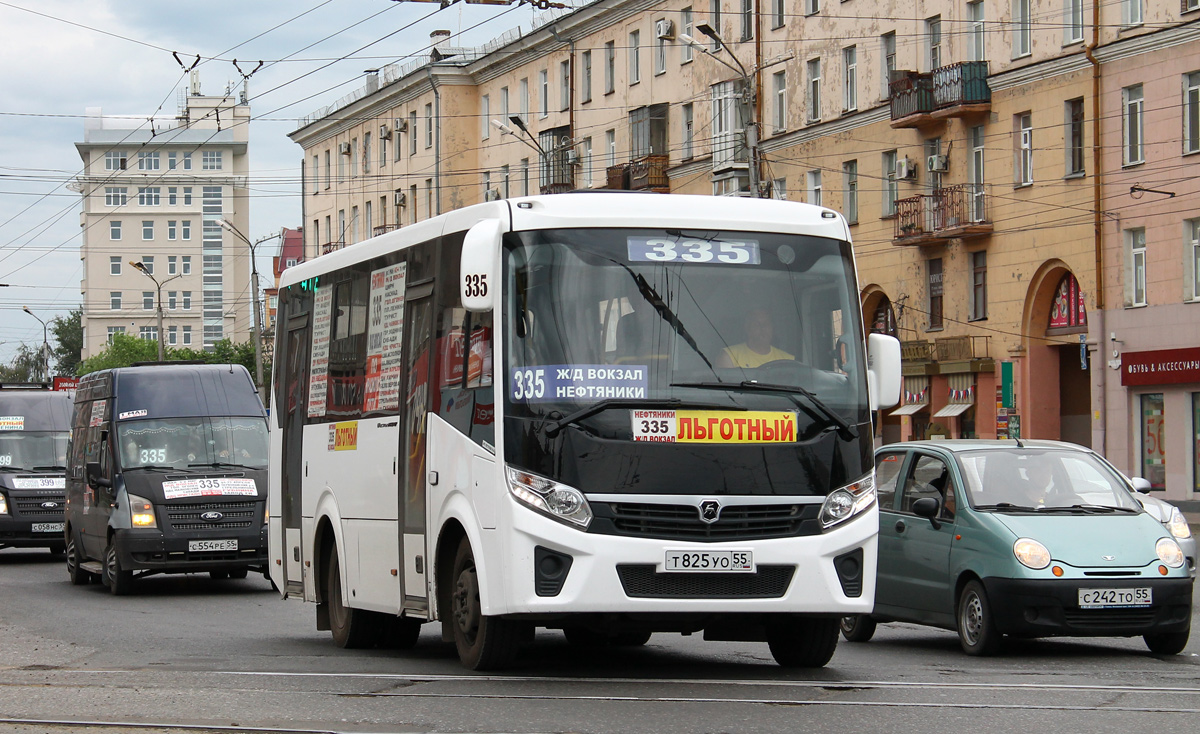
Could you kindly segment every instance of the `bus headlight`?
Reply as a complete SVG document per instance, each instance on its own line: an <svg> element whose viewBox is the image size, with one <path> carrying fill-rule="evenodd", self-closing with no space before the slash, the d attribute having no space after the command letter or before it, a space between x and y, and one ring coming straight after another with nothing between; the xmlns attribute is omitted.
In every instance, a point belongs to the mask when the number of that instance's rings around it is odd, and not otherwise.
<svg viewBox="0 0 1200 734"><path fill-rule="evenodd" d="M1184 555L1178 543L1174 539L1165 537L1159 539L1156 544L1156 550L1157 556L1164 564L1173 568L1180 568L1184 563Z"/></svg>
<svg viewBox="0 0 1200 734"><path fill-rule="evenodd" d="M1178 507L1173 507L1171 515L1165 526L1173 536L1178 539L1186 539L1192 536L1188 522Z"/></svg>
<svg viewBox="0 0 1200 734"><path fill-rule="evenodd" d="M9 513L6 495L0 492L0 515L8 515Z"/></svg>
<svg viewBox="0 0 1200 734"><path fill-rule="evenodd" d="M551 517L562 522L583 528L587 528L593 516L588 503L581 491L567 485L511 467L506 467L508 486L511 494L522 503Z"/></svg>
<svg viewBox="0 0 1200 734"><path fill-rule="evenodd" d="M873 472L856 482L835 490L828 495L821 509L819 517L823 528L826 529L845 521L869 508L875 503L876 493Z"/></svg>
<svg viewBox="0 0 1200 734"><path fill-rule="evenodd" d="M152 503L144 498L129 494L128 499L130 505L131 519L132 526L136 528L156 528L157 526L154 510Z"/></svg>

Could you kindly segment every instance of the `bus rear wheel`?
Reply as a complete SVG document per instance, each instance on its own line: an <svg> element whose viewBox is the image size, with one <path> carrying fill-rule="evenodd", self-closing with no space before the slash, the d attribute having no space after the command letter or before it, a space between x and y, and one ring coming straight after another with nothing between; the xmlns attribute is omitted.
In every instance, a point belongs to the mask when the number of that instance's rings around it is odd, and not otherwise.
<svg viewBox="0 0 1200 734"><path fill-rule="evenodd" d="M784 667L805 668L819 668L827 664L835 652L839 634L839 618L808 618L791 616L771 622L767 629L767 640L772 655L778 664Z"/></svg>
<svg viewBox="0 0 1200 734"><path fill-rule="evenodd" d="M462 664L469 669L480 670L498 669L510 665L516 655L521 639L521 626L515 622L496 616L483 615L480 598L478 574L469 540L464 537L457 550L452 572L451 613L455 644Z"/></svg>
<svg viewBox="0 0 1200 734"><path fill-rule="evenodd" d="M328 606L330 628L335 644L342 648L357 649L374 647L378 641L379 628L376 615L368 611L351 608L345 605L342 590L338 557L335 549L330 549L325 565L327 569L325 599Z"/></svg>

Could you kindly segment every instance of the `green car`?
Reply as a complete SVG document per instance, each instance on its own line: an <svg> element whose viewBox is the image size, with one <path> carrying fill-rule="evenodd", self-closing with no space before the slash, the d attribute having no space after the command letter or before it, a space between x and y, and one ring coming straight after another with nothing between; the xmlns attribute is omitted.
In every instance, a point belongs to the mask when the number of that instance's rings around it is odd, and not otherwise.
<svg viewBox="0 0 1200 734"><path fill-rule="evenodd" d="M878 623L900 621L956 630L965 653L984 656L998 651L1005 635L1030 638L1053 636L1142 636L1151 652L1171 655L1184 650L1190 634L1192 583L1181 548L1162 524L1146 513L1131 495L1122 476L1098 454L1078 445L1049 441L954 440L914 442L884 446L876 451L876 483L880 513L877 582L874 613L842 618L842 633L850 642L870 640Z"/></svg>

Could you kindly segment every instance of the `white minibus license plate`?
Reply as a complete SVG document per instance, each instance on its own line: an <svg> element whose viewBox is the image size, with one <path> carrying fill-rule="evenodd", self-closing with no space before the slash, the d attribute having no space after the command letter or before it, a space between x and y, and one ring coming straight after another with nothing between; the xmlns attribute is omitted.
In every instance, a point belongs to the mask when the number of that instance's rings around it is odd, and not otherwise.
<svg viewBox="0 0 1200 734"><path fill-rule="evenodd" d="M1152 589L1147 586L1137 588L1110 588L1106 589L1092 588L1088 589L1082 588L1078 589L1078 603L1080 608L1089 609L1127 607L1144 607L1152 605Z"/></svg>
<svg viewBox="0 0 1200 734"><path fill-rule="evenodd" d="M237 539L225 539L223 540L190 540L188 547L189 552L222 551L234 551L238 550L238 543Z"/></svg>
<svg viewBox="0 0 1200 734"><path fill-rule="evenodd" d="M31 532L38 533L52 533L63 532L65 523L59 522L57 523L32 523L31 528Z"/></svg>
<svg viewBox="0 0 1200 734"><path fill-rule="evenodd" d="M738 572L753 573L755 569L752 550L700 551L667 550L665 555L664 572Z"/></svg>

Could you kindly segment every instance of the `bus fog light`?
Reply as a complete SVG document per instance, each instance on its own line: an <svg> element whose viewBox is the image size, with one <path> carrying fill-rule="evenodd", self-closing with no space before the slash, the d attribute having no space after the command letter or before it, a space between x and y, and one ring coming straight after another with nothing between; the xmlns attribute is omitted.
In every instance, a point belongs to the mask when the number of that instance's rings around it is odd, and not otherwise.
<svg viewBox="0 0 1200 734"><path fill-rule="evenodd" d="M1173 538L1160 538L1156 544L1156 549L1157 557L1165 564L1173 568L1178 568L1182 566L1184 562L1184 555L1178 543Z"/></svg>
<svg viewBox="0 0 1200 734"><path fill-rule="evenodd" d="M820 520L823 528L828 528L840 523L864 511L873 505L876 500L876 494L873 473L856 482L835 490L828 495L821 509Z"/></svg>
<svg viewBox="0 0 1200 734"><path fill-rule="evenodd" d="M134 495L128 495L131 515L131 522L134 527L143 528L156 528L157 524L152 503L144 498Z"/></svg>
<svg viewBox="0 0 1200 734"><path fill-rule="evenodd" d="M520 502L557 520L583 528L588 527L592 518L590 507L585 497L579 490L543 477L510 467L506 467L506 471L510 493Z"/></svg>

